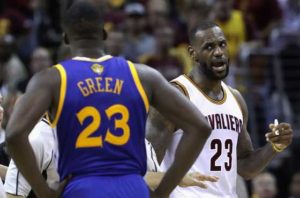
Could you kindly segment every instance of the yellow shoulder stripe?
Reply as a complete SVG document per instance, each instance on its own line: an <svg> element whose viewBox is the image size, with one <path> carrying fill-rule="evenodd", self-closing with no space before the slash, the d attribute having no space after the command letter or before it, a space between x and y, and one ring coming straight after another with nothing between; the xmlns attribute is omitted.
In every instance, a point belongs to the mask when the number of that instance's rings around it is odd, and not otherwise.
<svg viewBox="0 0 300 198"><path fill-rule="evenodd" d="M59 118L61 114L62 108L64 103L66 91L67 82L67 78L65 70L62 65L58 64L54 66L59 72L61 80L60 87L60 92L58 105L57 109L56 114L52 123L51 126L53 128L57 125Z"/></svg>
<svg viewBox="0 0 300 198"><path fill-rule="evenodd" d="M137 86L137 88L143 100L146 110L147 113L149 110L149 103L148 98L142 85L139 77L135 67L133 63L129 61L127 61L132 75L136 86Z"/></svg>

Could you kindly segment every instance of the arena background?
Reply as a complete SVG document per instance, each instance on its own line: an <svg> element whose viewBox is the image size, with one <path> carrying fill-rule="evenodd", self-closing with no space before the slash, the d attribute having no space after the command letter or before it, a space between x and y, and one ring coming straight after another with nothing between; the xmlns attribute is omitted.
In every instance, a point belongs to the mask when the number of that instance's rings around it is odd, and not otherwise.
<svg viewBox="0 0 300 198"><path fill-rule="evenodd" d="M268 124L278 118L280 122L292 122L295 137L292 145L273 160L266 170L276 177L277 182L273 189L271 177L262 177L254 189L250 181L247 182L249 197L279 198L300 197L300 51L300 0L166 0L145 0L139 1L107 0L105 20L105 28L109 35L106 41L105 46L108 54L122 56L133 61L147 64L159 70L167 79L171 79L184 72L188 72L194 64L187 54L188 32L201 20L213 20L221 26L228 40L231 60L230 75L227 79L227 83L241 91L247 102L250 116L249 129L255 147L263 146L266 142L264 134L268 131ZM2 138L16 98L25 90L28 81L33 74L61 60L68 58L68 47L62 44L62 31L60 25L60 0L0 0L0 90L3 97L2 105L5 109L3 125L0 133ZM8 160L4 143L1 143L0 164L7 165Z"/></svg>

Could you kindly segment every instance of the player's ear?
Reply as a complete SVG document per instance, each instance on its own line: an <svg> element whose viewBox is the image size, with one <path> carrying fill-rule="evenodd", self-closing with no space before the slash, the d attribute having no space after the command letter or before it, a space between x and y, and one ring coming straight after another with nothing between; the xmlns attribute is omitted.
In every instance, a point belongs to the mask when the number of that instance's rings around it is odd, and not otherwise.
<svg viewBox="0 0 300 198"><path fill-rule="evenodd" d="M197 62L198 60L196 52L192 46L190 44L188 47L188 52L193 60Z"/></svg>
<svg viewBox="0 0 300 198"><path fill-rule="evenodd" d="M70 43L69 40L69 39L66 33L64 31L63 33L62 37L63 35L63 40L66 45L68 45Z"/></svg>

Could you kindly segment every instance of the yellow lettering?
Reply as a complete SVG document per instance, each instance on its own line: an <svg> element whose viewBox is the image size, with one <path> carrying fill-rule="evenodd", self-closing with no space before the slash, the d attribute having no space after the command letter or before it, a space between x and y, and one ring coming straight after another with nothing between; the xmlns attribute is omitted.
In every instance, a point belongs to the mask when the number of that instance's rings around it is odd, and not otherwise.
<svg viewBox="0 0 300 198"><path fill-rule="evenodd" d="M83 86L85 84L81 81L80 80L77 84L78 87L83 95L84 97L85 95L85 97L89 95L89 91L88 91L87 87Z"/></svg>
<svg viewBox="0 0 300 198"><path fill-rule="evenodd" d="M110 83L113 79L111 77L107 77L106 79L105 77L105 82L106 86L104 87L106 87L105 91L108 92L112 92L113 91L110 87Z"/></svg>
<svg viewBox="0 0 300 198"><path fill-rule="evenodd" d="M119 96L122 90L122 88L124 81L122 80L116 79L115 88L114 89L114 93L118 94Z"/></svg>
<svg viewBox="0 0 300 198"><path fill-rule="evenodd" d="M101 88L102 77L97 77L95 78L96 80L98 91L99 92L104 92L104 90L105 89Z"/></svg>
<svg viewBox="0 0 300 198"><path fill-rule="evenodd" d="M97 89L96 91L95 86L93 80L90 78L84 80L86 81L88 87L91 94L95 92L97 92Z"/></svg>

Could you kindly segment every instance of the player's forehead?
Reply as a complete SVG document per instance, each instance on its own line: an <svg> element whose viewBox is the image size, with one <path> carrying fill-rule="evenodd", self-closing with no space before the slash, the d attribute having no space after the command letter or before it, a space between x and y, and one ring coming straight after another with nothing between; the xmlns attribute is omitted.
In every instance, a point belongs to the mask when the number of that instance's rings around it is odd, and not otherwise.
<svg viewBox="0 0 300 198"><path fill-rule="evenodd" d="M200 30L196 32L195 37L196 41L200 42L201 43L205 43L216 42L222 40L226 40L226 39L223 32L221 28L217 26L204 30Z"/></svg>

